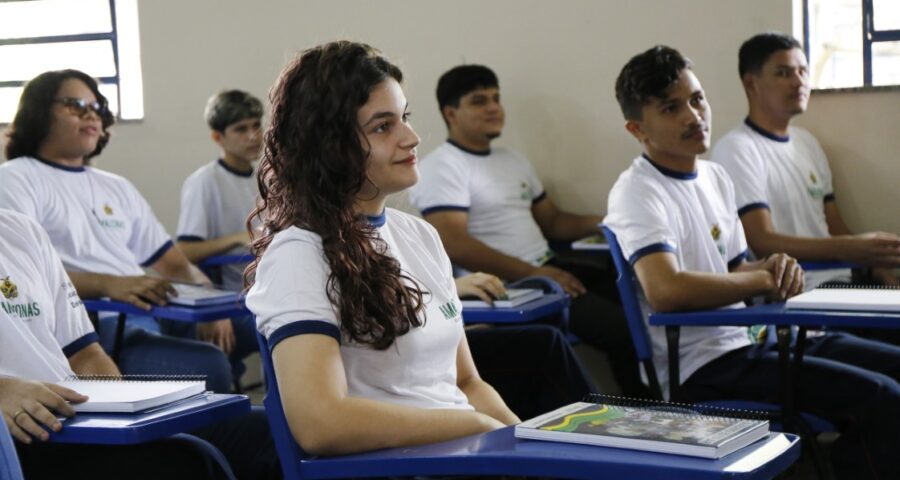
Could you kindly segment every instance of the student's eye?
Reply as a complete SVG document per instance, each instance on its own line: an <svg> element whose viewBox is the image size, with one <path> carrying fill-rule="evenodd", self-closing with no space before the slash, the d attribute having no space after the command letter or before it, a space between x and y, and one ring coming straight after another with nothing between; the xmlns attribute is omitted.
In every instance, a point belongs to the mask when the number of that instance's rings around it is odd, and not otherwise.
<svg viewBox="0 0 900 480"><path fill-rule="evenodd" d="M482 97L476 97L471 100L472 105L484 105L486 102L486 98Z"/></svg>
<svg viewBox="0 0 900 480"><path fill-rule="evenodd" d="M664 113L673 113L676 109L677 108L673 105L669 105L662 107L661 112Z"/></svg>
<svg viewBox="0 0 900 480"><path fill-rule="evenodd" d="M404 112L403 117L402 115L402 120L404 123L408 123L410 118L412 115L412 113L410 112Z"/></svg>
<svg viewBox="0 0 900 480"><path fill-rule="evenodd" d="M386 132L390 130L390 124L389 122L385 122L376 126L373 130L374 133L381 133Z"/></svg>

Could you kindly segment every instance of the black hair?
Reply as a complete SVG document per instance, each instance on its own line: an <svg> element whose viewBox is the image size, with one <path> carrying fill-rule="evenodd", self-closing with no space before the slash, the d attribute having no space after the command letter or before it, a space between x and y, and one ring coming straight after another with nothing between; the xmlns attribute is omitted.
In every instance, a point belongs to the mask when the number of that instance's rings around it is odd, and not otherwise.
<svg viewBox="0 0 900 480"><path fill-rule="evenodd" d="M68 69L64 70L44 72L27 83L21 96L16 114L6 133L8 139L5 149L5 156L10 160L24 156L35 156L50 130L52 119L52 106L63 83L70 78L82 81L91 91L102 108L102 112L98 113L102 123L102 129L95 150L84 157L85 163L91 158L100 154L110 138L108 128L116 121L113 115L108 109L108 100L100 93L97 82L90 76L78 70Z"/></svg>
<svg viewBox="0 0 900 480"><path fill-rule="evenodd" d="M771 55L779 51L785 50L798 49L802 48L799 42L791 36L780 32L769 32L756 35L744 42L740 48L739 53L739 75L742 79L746 73L759 74Z"/></svg>
<svg viewBox="0 0 900 480"><path fill-rule="evenodd" d="M666 46L658 45L631 58L621 71L616 81L615 90L616 97L624 116L628 120L640 120L642 116L642 107L653 97L663 99L671 86L676 82L683 69L692 69L692 63L677 50Z"/></svg>
<svg viewBox="0 0 900 480"><path fill-rule="evenodd" d="M458 107L461 98L472 91L482 88L499 88L499 83L496 74L488 67L481 65L462 65L453 68L445 73L439 78L436 93L440 112L446 106Z"/></svg>
<svg viewBox="0 0 900 480"><path fill-rule="evenodd" d="M204 113L207 124L213 131L224 132L227 127L242 120L250 118L259 119L263 114L263 106L260 100L245 91L237 90L226 90L213 95L208 101Z"/></svg>

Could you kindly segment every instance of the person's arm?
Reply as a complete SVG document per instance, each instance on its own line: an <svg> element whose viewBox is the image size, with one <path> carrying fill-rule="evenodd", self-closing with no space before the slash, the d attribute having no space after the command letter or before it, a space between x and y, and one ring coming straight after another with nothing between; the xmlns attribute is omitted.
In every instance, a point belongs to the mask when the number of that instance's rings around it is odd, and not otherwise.
<svg viewBox="0 0 900 480"><path fill-rule="evenodd" d="M802 292L802 271L794 259L782 254L771 255L766 261L740 264L731 273L723 274L679 270L675 256L669 252L659 252L649 254L637 260L633 267L651 308L658 312L667 312L718 308L742 301L753 296L764 295L781 300Z"/></svg>
<svg viewBox="0 0 900 480"><path fill-rule="evenodd" d="M853 234L844 221L837 206L836 202L832 200L824 202L824 210L829 232L832 236L849 235ZM892 267L871 267L871 274L874 280L880 284L892 286L900 286L900 282Z"/></svg>
<svg viewBox="0 0 900 480"><path fill-rule="evenodd" d="M164 277L172 280L211 286L212 282L195 265L191 264L178 248L170 248L154 263L149 266ZM235 345L235 335L232 323L229 318L208 322L197 323L197 337L201 340L211 342L220 348L226 353L230 353Z"/></svg>
<svg viewBox="0 0 900 480"><path fill-rule="evenodd" d="M493 300L501 297L506 293L506 289L502 281L497 277L493 275L480 272L470 274L460 277L454 279L459 297L474 296L493 306Z"/></svg>
<svg viewBox="0 0 900 480"><path fill-rule="evenodd" d="M103 350L97 341L86 346L77 352L68 359L70 366L75 373L79 375L119 375L121 374L118 368L112 360Z"/></svg>
<svg viewBox="0 0 900 480"><path fill-rule="evenodd" d="M480 377L471 354L465 335L462 335L457 354L457 385L466 395L470 404L474 407L476 411L489 416L506 425L513 425L522 421L512 412L495 389Z"/></svg>
<svg viewBox="0 0 900 480"><path fill-rule="evenodd" d="M306 452L316 455L332 455L353 453L378 449L428 444L492 430L502 427L502 423L483 413L461 410L416 408L350 396L338 343L332 337L316 334L305 334L287 338L276 345L273 352L274 367L288 424L294 437Z"/></svg>
<svg viewBox="0 0 900 480"><path fill-rule="evenodd" d="M93 298L108 297L113 300L130 303L144 310L150 310L152 305L163 305L167 303L167 294L176 292L167 279L151 277L146 275L132 276L123 276L102 274L87 272L67 271L69 276L80 298Z"/></svg>
<svg viewBox="0 0 900 480"><path fill-rule="evenodd" d="M582 294L586 291L582 283L569 273L551 266L536 267L511 256L502 253L490 247L468 234L468 213L457 211L440 211L425 215L425 219L437 230L450 259L456 264L470 271L483 271L497 276L508 281L514 281L530 276L547 276L558 282L567 293L574 296Z"/></svg>
<svg viewBox="0 0 900 480"><path fill-rule="evenodd" d="M210 256L223 254L236 247L248 246L250 240L248 231L241 231L232 234L208 240L177 240L177 247L182 251L189 261L196 264Z"/></svg>
<svg viewBox="0 0 900 480"><path fill-rule="evenodd" d="M778 252L783 252L804 261L844 261L868 265L896 267L900 265L900 239L897 235L881 232L853 235L846 233L826 238L813 238L788 235L777 232L774 228L769 210L764 208L757 208L744 214L741 219L750 247L759 257ZM835 219L834 227L829 222L829 230L834 229L848 231L842 220L838 223ZM836 210L832 202L826 202L826 219L829 209Z"/></svg>
<svg viewBox="0 0 900 480"><path fill-rule="evenodd" d="M13 377L0 376L0 409L4 421L13 437L26 444L30 444L33 437L45 442L50 436L43 426L57 432L63 428L56 415L71 417L76 413L69 403L81 403L87 400L87 397L69 389L54 384L26 380Z"/></svg>
<svg viewBox="0 0 900 480"><path fill-rule="evenodd" d="M588 236L600 233L599 225L604 218L596 215L576 215L558 209L548 197L545 197L532 205L532 215L546 238L557 241L573 241Z"/></svg>

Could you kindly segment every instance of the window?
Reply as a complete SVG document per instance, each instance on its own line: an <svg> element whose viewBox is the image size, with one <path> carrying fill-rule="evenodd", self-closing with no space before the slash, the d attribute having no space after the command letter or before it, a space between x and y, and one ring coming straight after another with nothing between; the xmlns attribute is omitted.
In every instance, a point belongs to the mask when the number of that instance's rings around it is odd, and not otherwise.
<svg viewBox="0 0 900 480"><path fill-rule="evenodd" d="M12 122L23 89L28 80L45 71L72 68L81 70L98 79L101 92L109 99L110 109L121 119L139 119L143 117L143 92L139 45L137 0L15 0L0 2L0 79L0 123Z"/></svg>
<svg viewBox="0 0 900 480"><path fill-rule="evenodd" d="M900 3L896 0L802 0L804 45L809 59L812 84L813 88L824 89L900 85Z"/></svg>

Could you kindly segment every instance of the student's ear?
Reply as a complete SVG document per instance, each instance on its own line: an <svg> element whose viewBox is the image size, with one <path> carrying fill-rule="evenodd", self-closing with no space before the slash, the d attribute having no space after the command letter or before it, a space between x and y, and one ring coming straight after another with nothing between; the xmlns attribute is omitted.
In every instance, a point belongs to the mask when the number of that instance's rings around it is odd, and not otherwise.
<svg viewBox="0 0 900 480"><path fill-rule="evenodd" d="M641 122L636 120L627 120L625 124L625 129L642 144L644 143L645 136L641 126Z"/></svg>
<svg viewBox="0 0 900 480"><path fill-rule="evenodd" d="M217 144L221 145L222 141L222 132L216 131L218 130L211 130L210 136L213 141Z"/></svg>
<svg viewBox="0 0 900 480"><path fill-rule="evenodd" d="M449 125L453 125L455 120L455 116L456 110L453 106L447 105L442 108L441 112L445 121Z"/></svg>
<svg viewBox="0 0 900 480"><path fill-rule="evenodd" d="M755 79L756 81L756 77L752 72L747 72L742 76L741 80L746 94L749 96L755 91L756 84Z"/></svg>

